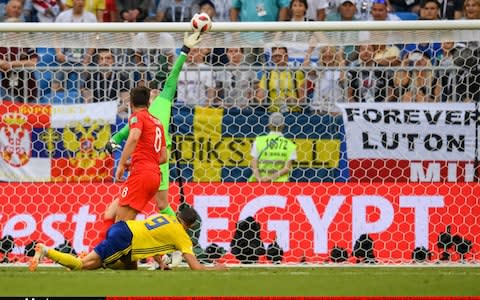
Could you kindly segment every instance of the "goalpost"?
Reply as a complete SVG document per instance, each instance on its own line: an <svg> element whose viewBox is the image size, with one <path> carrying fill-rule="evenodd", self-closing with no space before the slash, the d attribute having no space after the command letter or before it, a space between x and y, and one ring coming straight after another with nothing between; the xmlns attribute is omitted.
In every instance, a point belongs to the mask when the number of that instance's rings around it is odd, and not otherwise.
<svg viewBox="0 0 480 300"><path fill-rule="evenodd" d="M211 32L203 35L199 61L185 65L178 83L178 94L172 112L172 139L170 202L175 209L183 198L196 209L202 220L195 252L206 262L219 257L229 263L304 263L321 264L325 263L405 265L414 262L461 264L478 262L480 246L479 153L478 124L480 94L480 20L447 21L214 23ZM33 64L17 64L0 72L3 83L0 104L0 198L3 208L0 218L0 247L8 260L27 261L23 255L32 241L41 241L52 247L68 242L76 252L89 251L97 243L101 219L106 206L120 192L120 185L111 181L117 156L109 157L103 150L108 138L123 125L128 114L128 88L140 84L160 89L171 64L183 42L183 34L190 31L189 23L68 23L0 23L0 36L5 60L34 60ZM285 119L283 135L295 142L297 155L288 182L249 182L252 144L256 136L268 133L269 116L275 111L281 111ZM288 61L275 61L273 49L285 47ZM113 56L114 64L100 64L100 48ZM83 63L85 49L96 49L90 63ZM241 64L223 64L235 55L242 55ZM258 221L239 228L237 223L249 217ZM141 218L155 213L154 203L150 203ZM61 49L69 64L60 61L56 49ZM240 54L217 49L243 48ZM21 84L33 80L36 87ZM310 54L308 64L304 61L307 50Z"/></svg>
<svg viewBox="0 0 480 300"><path fill-rule="evenodd" d="M393 41L401 43L455 41L477 41L479 36L478 28L480 22L476 20L450 20L446 21L388 21L379 23L374 21L350 22L335 21L331 22L268 22L264 23L256 22L213 22L211 32L204 37L202 46L227 47L232 45L256 47L263 47L268 42L288 42L288 40L276 39L274 32L316 32L318 36L326 38L323 43L333 45L371 43L389 43ZM65 47L96 47L108 45L117 48L131 47L132 39L124 33L150 33L160 32L177 33L178 37L183 37L183 33L191 30L189 23L68 23L61 24L55 23L2 23L0 27L5 46L16 46L21 45L35 47L48 47L52 46ZM145 48L157 48L163 46L156 43L155 35L150 35L141 46ZM260 35L231 35L239 32L247 33L258 32L266 33L258 38L252 38ZM364 34L349 35L346 40L342 32L364 32ZM309 37L294 41L300 43L311 42ZM312 41L317 45L322 44L322 39ZM175 39L176 44L180 46L182 39ZM80 41L76 33L83 33Z"/></svg>

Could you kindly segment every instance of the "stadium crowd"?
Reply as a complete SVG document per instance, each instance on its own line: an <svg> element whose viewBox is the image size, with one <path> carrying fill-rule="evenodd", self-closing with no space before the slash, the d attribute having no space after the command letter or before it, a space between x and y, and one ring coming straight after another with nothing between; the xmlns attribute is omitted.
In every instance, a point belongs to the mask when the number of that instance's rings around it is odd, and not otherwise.
<svg viewBox="0 0 480 300"><path fill-rule="evenodd" d="M277 32L277 37L290 43L284 47L248 48L202 48L191 51L179 80L176 105L250 109L261 108L270 111L338 114L335 102L426 102L473 101L479 92L478 47L476 42L461 43L457 42L405 44L304 47L294 42L299 36ZM480 0L340 0L291 0L252 1L230 0L88 0L10 0L0 7L2 22L188 22L194 14L201 11L209 14L213 21L360 21L472 19L480 19ZM122 104L128 101L128 90L135 86L147 86L154 89L161 89L178 49L163 47L159 49L102 49L84 48L70 49L39 48L35 49L4 47L0 49L1 98L7 100L60 104L97 102L115 100ZM162 40L169 46L174 38L163 32ZM97 67L98 71L85 72L87 66ZM125 67L133 67L134 71L125 71ZM125 110L125 105L119 105L121 110ZM308 38L315 39L315 33Z"/></svg>

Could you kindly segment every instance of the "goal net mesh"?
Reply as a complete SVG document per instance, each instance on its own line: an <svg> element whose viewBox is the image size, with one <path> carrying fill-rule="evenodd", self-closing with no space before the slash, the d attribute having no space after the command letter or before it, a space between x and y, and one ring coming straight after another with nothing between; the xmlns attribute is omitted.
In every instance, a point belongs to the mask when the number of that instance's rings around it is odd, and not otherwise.
<svg viewBox="0 0 480 300"><path fill-rule="evenodd" d="M213 32L206 34L199 48L192 50L179 77L169 130L173 140L170 158L169 202L175 211L183 200L195 208L201 220L191 233L196 256L206 263L217 259L230 263L348 263L406 264L414 262L473 263L479 260L480 233L478 103L480 99L479 30L444 29L440 30L390 30L379 25L377 30L351 31L290 31L281 25L273 32ZM110 137L125 125L130 114L128 90L141 85L161 90L183 43L183 32L133 32L2 32L0 54L0 203L0 247L4 262L27 261L33 241L41 241L48 246L78 253L91 250L97 244L105 208L120 194L121 184L113 180L120 151L111 156L103 150ZM291 162L287 180L272 182L273 168L262 171L264 183L253 177L252 160L265 164L283 144L255 142L255 138L270 133L270 117L275 111L282 114L282 135L295 144L295 152L288 152L277 171ZM158 212L153 198L137 218L141 219Z"/></svg>

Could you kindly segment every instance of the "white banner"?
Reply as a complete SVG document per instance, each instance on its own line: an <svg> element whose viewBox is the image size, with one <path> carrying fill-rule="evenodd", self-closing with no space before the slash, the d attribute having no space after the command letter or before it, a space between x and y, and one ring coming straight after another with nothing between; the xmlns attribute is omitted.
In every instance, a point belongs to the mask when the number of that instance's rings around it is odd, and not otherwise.
<svg viewBox="0 0 480 300"><path fill-rule="evenodd" d="M111 101L109 102L104 102L84 104L79 104L57 105L52 106L51 123L51 128L63 128L75 122L81 122L82 125L88 126L89 121L96 120L102 120L103 123L110 124L115 124L118 107L117 101Z"/></svg>
<svg viewBox="0 0 480 300"><path fill-rule="evenodd" d="M48 158L31 158L23 165L18 165L12 166L7 160L0 159L0 181L29 182L45 182L50 181L51 175L51 160Z"/></svg>
<svg viewBox="0 0 480 300"><path fill-rule="evenodd" d="M345 127L347 147L347 154L349 159L385 159L470 161L475 159L475 143L476 117L475 104L471 103L343 103L338 105L342 110L342 114Z"/></svg>

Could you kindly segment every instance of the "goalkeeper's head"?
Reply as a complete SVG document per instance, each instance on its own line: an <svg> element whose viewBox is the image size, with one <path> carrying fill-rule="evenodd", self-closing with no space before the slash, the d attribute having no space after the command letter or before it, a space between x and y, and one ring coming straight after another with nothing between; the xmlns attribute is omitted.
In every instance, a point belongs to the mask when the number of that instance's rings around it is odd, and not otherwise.
<svg viewBox="0 0 480 300"><path fill-rule="evenodd" d="M150 89L146 87L135 87L130 90L130 103L133 109L134 108L140 108L147 107L147 109L149 105L150 93Z"/></svg>
<svg viewBox="0 0 480 300"><path fill-rule="evenodd" d="M196 221L198 217L197 212L191 207L187 206L183 208L177 213L177 217L182 224L187 229L191 227Z"/></svg>

